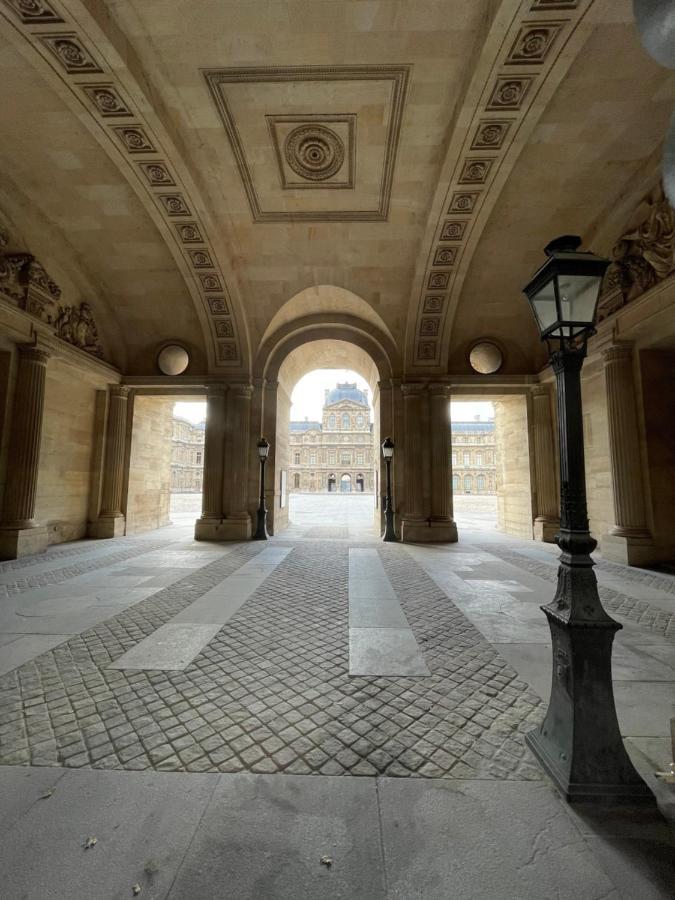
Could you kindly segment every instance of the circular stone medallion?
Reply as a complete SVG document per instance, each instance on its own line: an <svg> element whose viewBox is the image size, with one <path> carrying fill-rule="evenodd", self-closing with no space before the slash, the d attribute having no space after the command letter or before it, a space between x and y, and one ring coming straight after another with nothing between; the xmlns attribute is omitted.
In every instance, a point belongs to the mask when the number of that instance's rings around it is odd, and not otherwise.
<svg viewBox="0 0 675 900"><path fill-rule="evenodd" d="M477 372L481 374L494 374L501 368L503 361L503 355L501 350L494 343L486 341L482 341L475 344L470 351L469 356L469 361L472 368Z"/></svg>
<svg viewBox="0 0 675 900"><path fill-rule="evenodd" d="M171 344L164 347L159 353L157 359L157 363L158 367L163 374L175 376L184 373L188 366L190 361L189 355L186 349L180 345L176 344Z"/></svg>
<svg viewBox="0 0 675 900"><path fill-rule="evenodd" d="M291 130L284 143L284 155L289 166L296 174L305 179L315 181L324 181L335 175L343 165L345 153L344 143L337 133L321 125L303 125Z"/></svg>

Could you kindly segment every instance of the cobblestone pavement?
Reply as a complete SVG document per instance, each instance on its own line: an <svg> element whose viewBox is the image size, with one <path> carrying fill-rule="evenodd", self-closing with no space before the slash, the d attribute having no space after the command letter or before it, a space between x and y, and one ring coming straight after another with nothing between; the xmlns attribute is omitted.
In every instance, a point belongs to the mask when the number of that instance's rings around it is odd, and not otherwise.
<svg viewBox="0 0 675 900"><path fill-rule="evenodd" d="M0 764L201 771L416 776L456 778L539 779L521 735L541 719L543 703L401 546L375 544L433 676L425 678L369 678L348 676L348 543L312 540L295 544L292 552L187 668L181 672L113 670L109 664L261 551L260 544L247 544L197 570L105 622L87 630L0 678Z"/></svg>

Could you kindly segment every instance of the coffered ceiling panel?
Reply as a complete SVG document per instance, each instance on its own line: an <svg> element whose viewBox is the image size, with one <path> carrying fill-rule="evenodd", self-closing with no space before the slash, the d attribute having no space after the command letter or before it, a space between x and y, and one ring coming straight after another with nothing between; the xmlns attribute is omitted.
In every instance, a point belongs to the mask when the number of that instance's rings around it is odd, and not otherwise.
<svg viewBox="0 0 675 900"><path fill-rule="evenodd" d="M361 66L250 68L209 70L204 73L234 153L255 222L316 221L385 221L388 215L392 183L410 66Z"/></svg>

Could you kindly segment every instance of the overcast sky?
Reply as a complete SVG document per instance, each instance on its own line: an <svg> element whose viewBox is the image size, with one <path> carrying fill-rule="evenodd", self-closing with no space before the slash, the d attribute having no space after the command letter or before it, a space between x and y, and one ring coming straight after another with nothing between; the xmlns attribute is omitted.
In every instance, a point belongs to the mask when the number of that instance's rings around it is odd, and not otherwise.
<svg viewBox="0 0 675 900"><path fill-rule="evenodd" d="M334 388L338 382L355 382L359 388L367 392L368 399L372 404L372 394L367 382L359 375L353 371L340 369L322 369L309 373L299 380L292 393L291 420L300 422L306 418L315 421L321 421L325 390ZM472 421L476 416L480 416L481 421L486 421L494 415L493 406L488 402L457 402L451 404L451 416L456 421ZM202 402L176 402L174 409L176 414L194 423L204 421L206 410L206 404Z"/></svg>

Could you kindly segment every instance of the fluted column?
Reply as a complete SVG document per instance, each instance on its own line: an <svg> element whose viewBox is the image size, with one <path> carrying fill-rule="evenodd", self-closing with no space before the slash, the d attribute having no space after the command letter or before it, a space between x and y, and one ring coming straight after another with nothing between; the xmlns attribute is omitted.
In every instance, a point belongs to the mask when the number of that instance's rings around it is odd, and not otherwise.
<svg viewBox="0 0 675 900"><path fill-rule="evenodd" d="M223 540L243 540L251 538L251 521L249 511L249 486L250 466L252 462L250 425L253 388L251 384L236 384L230 386L228 391L229 421L227 456L228 476L224 501L224 506L228 511L222 526Z"/></svg>
<svg viewBox="0 0 675 900"><path fill-rule="evenodd" d="M457 541L457 530L453 516L450 409L450 389L447 384L429 384L430 400L431 464L431 524L435 541Z"/></svg>
<svg viewBox="0 0 675 900"><path fill-rule="evenodd" d="M125 517L122 509L123 503L123 494L128 401L130 389L121 385L111 385L108 392L108 408L103 463L101 502L101 508L98 518L90 527L89 532L91 536L99 538L108 538L125 534Z"/></svg>
<svg viewBox="0 0 675 900"><path fill-rule="evenodd" d="M218 540L218 528L224 517L223 508L224 441L225 425L225 387L221 385L208 386L206 399L207 409L205 431L202 497L202 514L195 524L195 540Z"/></svg>
<svg viewBox="0 0 675 900"><path fill-rule="evenodd" d="M6 483L3 507L2 526L0 530L0 558L11 559L45 550L48 542L47 529L35 522L35 506L38 478L43 416L47 362L50 355L45 351L31 345L19 347L19 359L11 425L11 435L8 454Z"/></svg>
<svg viewBox="0 0 675 900"><path fill-rule="evenodd" d="M654 546L652 536L647 526L633 367L633 352L631 344L618 344L602 352L605 374L612 490L615 526L601 540L601 552L604 557L630 565L642 565L654 559Z"/></svg>
<svg viewBox="0 0 675 900"><path fill-rule="evenodd" d="M532 390L532 426L536 495L536 514L534 522L534 539L545 542L553 542L560 525L558 510L558 491L555 472L556 466L551 409L551 397L547 385L535 385Z"/></svg>

